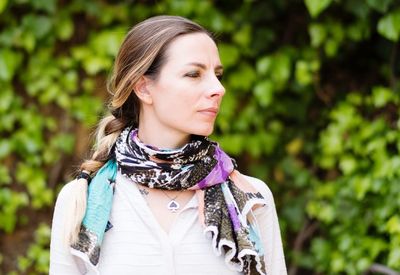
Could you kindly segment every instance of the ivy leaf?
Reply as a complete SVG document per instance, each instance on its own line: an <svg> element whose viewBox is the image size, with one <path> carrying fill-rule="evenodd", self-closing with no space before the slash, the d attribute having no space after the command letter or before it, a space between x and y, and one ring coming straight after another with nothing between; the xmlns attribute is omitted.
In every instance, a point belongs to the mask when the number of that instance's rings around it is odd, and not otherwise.
<svg viewBox="0 0 400 275"><path fill-rule="evenodd" d="M93 55L89 55L84 59L83 66L86 72L90 75L94 75L105 69L110 68L112 64L110 59L106 57Z"/></svg>
<svg viewBox="0 0 400 275"><path fill-rule="evenodd" d="M22 56L20 53L12 51L8 49L1 49L0 52L0 78L1 80L10 81L13 77L17 68L18 68L22 60Z"/></svg>
<svg viewBox="0 0 400 275"><path fill-rule="evenodd" d="M9 174L9 169L5 166L1 166L0 164L0 185L10 184L11 182L11 178Z"/></svg>
<svg viewBox="0 0 400 275"><path fill-rule="evenodd" d="M327 36L327 33L326 28L324 25L320 24L311 24L309 27L308 31L311 39L311 45L314 47L319 47L325 40Z"/></svg>
<svg viewBox="0 0 400 275"><path fill-rule="evenodd" d="M313 18L317 17L319 14L327 8L328 8L332 1L333 0L305 0L305 3L308 10L310 14Z"/></svg>
<svg viewBox="0 0 400 275"><path fill-rule="evenodd" d="M0 0L0 14L4 11L7 5L8 0Z"/></svg>
<svg viewBox="0 0 400 275"><path fill-rule="evenodd" d="M274 85L272 81L267 79L259 83L255 86L254 91L253 91L259 102L261 106L266 107L270 105L273 99L274 89Z"/></svg>
<svg viewBox="0 0 400 275"><path fill-rule="evenodd" d="M378 32L384 37L394 42L398 41L400 36L400 10L396 10L396 11L390 13L380 19L378 23Z"/></svg>
<svg viewBox="0 0 400 275"><path fill-rule="evenodd" d="M372 8L382 13L386 12L387 11L389 6L393 1L394 0L367 0L366 3Z"/></svg>
<svg viewBox="0 0 400 275"><path fill-rule="evenodd" d="M251 42L251 34L252 30L250 25L245 25L238 31L234 34L233 39L235 42L245 48L246 47L248 47Z"/></svg>
<svg viewBox="0 0 400 275"><path fill-rule="evenodd" d="M0 93L0 115L5 114L12 108L12 104L14 103L15 99L14 100L15 96L13 93L13 90L8 87L6 87L8 88L2 87L2 93Z"/></svg>
<svg viewBox="0 0 400 275"><path fill-rule="evenodd" d="M49 13L54 13L56 9L56 1L54 0L34 0L36 1L31 1L32 5L35 9L40 10L46 11Z"/></svg>
<svg viewBox="0 0 400 275"><path fill-rule="evenodd" d="M242 147L244 147L245 143L242 141L246 138L244 136L237 134L233 134L235 135L226 135L220 138L219 143L220 141L221 147L222 147L229 153L233 155L237 155L243 150Z"/></svg>
<svg viewBox="0 0 400 275"><path fill-rule="evenodd" d="M357 160L353 158L354 157L348 155L344 155L340 160L339 165L340 168L345 175L348 175L352 173L357 169Z"/></svg>
<svg viewBox="0 0 400 275"><path fill-rule="evenodd" d="M349 38L355 41L360 41L365 38L367 38L370 36L370 32L371 32L367 22L369 21L363 21L361 20L359 21L349 25L347 28L346 33Z"/></svg>
<svg viewBox="0 0 400 275"><path fill-rule="evenodd" d="M124 37L125 31L125 29L121 28L101 32L94 37L90 43L93 50L99 54L106 55L115 56L117 53L120 45Z"/></svg>
<svg viewBox="0 0 400 275"><path fill-rule="evenodd" d="M5 139L1 140L0 141L0 159L2 159L8 155L9 155L12 150L12 144L9 140Z"/></svg>
<svg viewBox="0 0 400 275"><path fill-rule="evenodd" d="M365 196L365 195L371 188L371 179L369 178L363 177L365 178L357 177L353 179L351 183L352 183L353 189L355 193L355 197L359 200L362 200Z"/></svg>
<svg viewBox="0 0 400 275"><path fill-rule="evenodd" d="M389 102L390 102L393 97L394 94L392 90L384 87L379 87L374 87L372 91L372 101L375 107L380 108L384 106Z"/></svg>
<svg viewBox="0 0 400 275"><path fill-rule="evenodd" d="M290 57L288 54L284 53L280 53L275 56L274 55L273 64L273 68L271 72L271 77L277 86L280 88L286 83L289 78L291 74L291 62Z"/></svg>
<svg viewBox="0 0 400 275"><path fill-rule="evenodd" d="M219 43L219 51L221 59L221 61L223 64L226 69L236 63L239 57L239 50L235 47L231 45L221 43L220 45Z"/></svg>
<svg viewBox="0 0 400 275"><path fill-rule="evenodd" d="M306 61L302 60L298 60L296 63L295 70L295 74L296 80L299 84L303 85L307 85L311 83L312 83L313 75L309 68L309 64Z"/></svg>
<svg viewBox="0 0 400 275"><path fill-rule="evenodd" d="M74 98L72 101L72 106L71 108L73 116L87 125L93 125L96 121L98 117L97 115L102 109L102 104L101 99L88 96L82 96L78 98Z"/></svg>
<svg viewBox="0 0 400 275"><path fill-rule="evenodd" d="M272 59L270 56L266 56L264 57L263 57L258 60L256 65L257 73L261 75L266 75L271 70L272 66Z"/></svg>
<svg viewBox="0 0 400 275"><path fill-rule="evenodd" d="M24 27L28 33L30 32L34 34L34 35L37 39L41 39L42 38L49 33L52 28L52 21L50 17L44 16L39 16L31 14L23 18L23 22L22 23Z"/></svg>
<svg viewBox="0 0 400 275"><path fill-rule="evenodd" d="M397 215L393 216L392 216L386 224L387 230L388 232L393 233L400 233L400 217Z"/></svg>
<svg viewBox="0 0 400 275"><path fill-rule="evenodd" d="M63 18L58 21L55 26L56 32L59 38L64 41L70 39L72 35L74 30L74 26L73 21L69 18L65 17L67 18Z"/></svg>
<svg viewBox="0 0 400 275"><path fill-rule="evenodd" d="M291 141L291 142L286 145L286 151L291 155L296 155L300 153L302 149L304 144L304 140L300 138L296 138Z"/></svg>
<svg viewBox="0 0 400 275"><path fill-rule="evenodd" d="M396 268L400 267L400 248L398 247L393 247L390 252L389 255L388 260L388 264Z"/></svg>
<svg viewBox="0 0 400 275"><path fill-rule="evenodd" d="M248 64L245 63L240 65L238 70L232 73L230 77L229 78L229 83L231 87L240 90L245 91L249 91L252 87L256 75L254 69Z"/></svg>

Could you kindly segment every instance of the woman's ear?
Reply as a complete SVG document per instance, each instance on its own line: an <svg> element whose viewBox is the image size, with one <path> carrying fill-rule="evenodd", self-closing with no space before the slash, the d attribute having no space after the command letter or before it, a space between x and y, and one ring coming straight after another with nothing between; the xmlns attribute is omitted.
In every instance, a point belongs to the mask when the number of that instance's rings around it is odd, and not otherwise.
<svg viewBox="0 0 400 275"><path fill-rule="evenodd" d="M149 87L150 85L150 81L152 81L144 76L141 76L139 80L136 83L133 88L134 93L136 94L138 98L142 101L143 104L152 104L152 98Z"/></svg>

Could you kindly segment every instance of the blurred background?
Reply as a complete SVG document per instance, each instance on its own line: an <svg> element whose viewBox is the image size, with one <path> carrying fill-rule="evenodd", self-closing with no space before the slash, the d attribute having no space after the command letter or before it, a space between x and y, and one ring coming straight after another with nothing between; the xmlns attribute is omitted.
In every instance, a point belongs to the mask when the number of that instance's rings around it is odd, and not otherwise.
<svg viewBox="0 0 400 275"><path fill-rule="evenodd" d="M123 1L77 0L0 0L0 274L48 274L50 225L56 196L62 186L73 178L82 160L90 156L91 138L97 122L105 112L108 98L106 83L119 45L130 27L150 16L162 14L181 15L198 22L216 34L225 71L223 82L227 91L213 136L227 152L237 159L241 171L264 180L273 192L280 222L289 274L400 274L400 102L399 85L400 69L399 48L400 26L400 4L398 0L234 0L218 1L196 0Z"/></svg>

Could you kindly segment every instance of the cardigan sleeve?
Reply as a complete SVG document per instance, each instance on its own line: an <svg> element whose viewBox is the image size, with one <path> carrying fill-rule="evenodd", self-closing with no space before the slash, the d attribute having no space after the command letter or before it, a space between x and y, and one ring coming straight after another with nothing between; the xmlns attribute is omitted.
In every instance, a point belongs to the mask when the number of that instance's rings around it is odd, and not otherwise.
<svg viewBox="0 0 400 275"><path fill-rule="evenodd" d="M73 187L74 181L71 181L63 187L58 195L56 202L53 216L51 232L50 255L50 269L49 274L64 275L76 275L85 274L84 272L80 272L72 254L70 253L69 246L65 245L63 241L63 232L65 217L65 211L68 204L68 200Z"/></svg>
<svg viewBox="0 0 400 275"><path fill-rule="evenodd" d="M265 253L266 270L268 275L278 275L287 274L282 243L280 230L278 218L272 193L266 184L262 181L256 178L246 176L257 190L261 193L268 203L254 211L254 215L258 224Z"/></svg>

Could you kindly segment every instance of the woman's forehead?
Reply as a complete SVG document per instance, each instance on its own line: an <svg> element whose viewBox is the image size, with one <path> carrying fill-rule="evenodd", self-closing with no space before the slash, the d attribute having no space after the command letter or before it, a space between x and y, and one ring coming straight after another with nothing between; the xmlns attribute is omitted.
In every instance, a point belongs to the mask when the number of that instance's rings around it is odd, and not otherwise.
<svg viewBox="0 0 400 275"><path fill-rule="evenodd" d="M168 47L166 51L167 63L170 63L170 65L189 66L195 64L202 64L208 66L210 63L214 66L221 66L219 56L218 49L215 43L207 34L203 33L195 33L191 34L183 35L175 39Z"/></svg>

